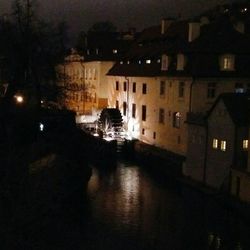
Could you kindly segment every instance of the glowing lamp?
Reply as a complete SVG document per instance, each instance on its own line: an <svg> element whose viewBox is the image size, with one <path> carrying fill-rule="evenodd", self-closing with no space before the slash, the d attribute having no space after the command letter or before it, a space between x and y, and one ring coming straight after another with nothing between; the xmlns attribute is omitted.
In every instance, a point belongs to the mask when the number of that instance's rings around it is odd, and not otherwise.
<svg viewBox="0 0 250 250"><path fill-rule="evenodd" d="M15 95L16 102L20 104L24 102L24 99L22 95Z"/></svg>

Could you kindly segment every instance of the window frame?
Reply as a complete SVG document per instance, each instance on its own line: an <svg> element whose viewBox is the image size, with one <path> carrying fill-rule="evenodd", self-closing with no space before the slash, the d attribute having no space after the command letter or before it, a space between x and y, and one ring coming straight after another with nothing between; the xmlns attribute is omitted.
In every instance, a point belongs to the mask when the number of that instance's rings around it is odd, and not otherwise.
<svg viewBox="0 0 250 250"><path fill-rule="evenodd" d="M142 105L142 113L141 117L142 121L146 121L147 111L147 106L146 105Z"/></svg>

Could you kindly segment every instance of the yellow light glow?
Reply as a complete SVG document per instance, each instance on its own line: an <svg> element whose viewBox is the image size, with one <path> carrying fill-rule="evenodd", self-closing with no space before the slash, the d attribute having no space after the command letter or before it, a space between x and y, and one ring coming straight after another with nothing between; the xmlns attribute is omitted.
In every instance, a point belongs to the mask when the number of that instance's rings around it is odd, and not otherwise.
<svg viewBox="0 0 250 250"><path fill-rule="evenodd" d="M15 98L17 103L23 103L24 99L23 96L19 95L16 95Z"/></svg>

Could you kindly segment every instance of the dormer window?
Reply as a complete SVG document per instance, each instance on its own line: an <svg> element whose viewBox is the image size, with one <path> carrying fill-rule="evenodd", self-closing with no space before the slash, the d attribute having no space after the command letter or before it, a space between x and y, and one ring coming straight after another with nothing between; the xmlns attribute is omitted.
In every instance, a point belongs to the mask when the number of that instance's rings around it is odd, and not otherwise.
<svg viewBox="0 0 250 250"><path fill-rule="evenodd" d="M161 70L164 71L168 70L169 64L169 56L168 56L165 54L163 54L162 57Z"/></svg>
<svg viewBox="0 0 250 250"><path fill-rule="evenodd" d="M182 54L178 54L177 57L177 70L184 70L185 65L186 61L186 59L184 55Z"/></svg>
<svg viewBox="0 0 250 250"><path fill-rule="evenodd" d="M233 71L235 67L234 68L235 64L235 56L230 54L225 55L221 56L220 61L220 67L222 71Z"/></svg>

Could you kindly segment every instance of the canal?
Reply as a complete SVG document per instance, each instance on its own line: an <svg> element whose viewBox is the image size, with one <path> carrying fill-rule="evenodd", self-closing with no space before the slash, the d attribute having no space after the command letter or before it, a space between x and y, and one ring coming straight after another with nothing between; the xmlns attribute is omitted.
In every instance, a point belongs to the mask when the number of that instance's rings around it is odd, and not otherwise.
<svg viewBox="0 0 250 250"><path fill-rule="evenodd" d="M9 249L43 249L62 250L66 249L121 250L192 250L225 249L232 250L250 250L250 225L248 221L213 199L214 198L186 186L174 183L158 174L153 173L131 162L120 161L113 169L102 169L93 167L93 173L88 185L87 197L79 195L68 200L63 207L48 214L28 227L13 235L9 239Z"/></svg>

